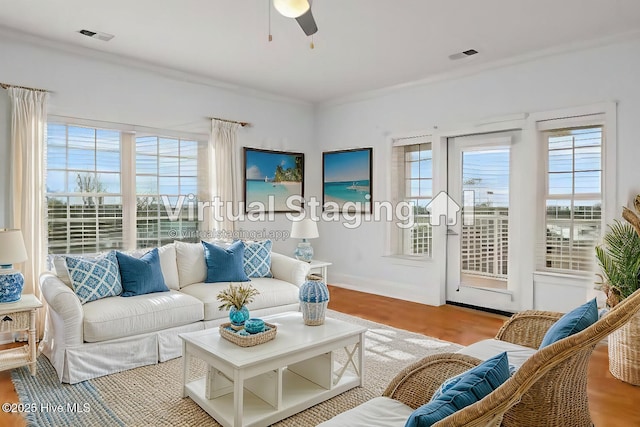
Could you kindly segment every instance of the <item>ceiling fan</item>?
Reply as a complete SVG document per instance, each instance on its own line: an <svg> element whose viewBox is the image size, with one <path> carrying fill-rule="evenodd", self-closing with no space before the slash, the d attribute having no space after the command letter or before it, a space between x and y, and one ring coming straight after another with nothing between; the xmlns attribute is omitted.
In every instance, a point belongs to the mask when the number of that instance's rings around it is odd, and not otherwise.
<svg viewBox="0 0 640 427"><path fill-rule="evenodd" d="M315 34L318 30L311 8L312 0L273 0L273 4L276 10L285 17L295 18L300 26L307 36Z"/></svg>

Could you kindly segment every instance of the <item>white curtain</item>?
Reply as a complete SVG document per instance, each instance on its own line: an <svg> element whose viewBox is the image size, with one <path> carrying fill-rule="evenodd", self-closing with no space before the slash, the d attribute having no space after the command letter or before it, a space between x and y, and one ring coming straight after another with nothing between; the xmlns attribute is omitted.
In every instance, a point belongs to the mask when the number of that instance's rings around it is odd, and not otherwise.
<svg viewBox="0 0 640 427"><path fill-rule="evenodd" d="M48 92L11 87L8 90L12 108L11 137L11 193L13 209L11 214L12 228L21 229L29 259L19 267L25 278L24 293L32 293L42 301L39 283L39 276L45 270L47 247L46 249L45 202L45 136ZM44 329L44 310L38 310L37 331L41 335Z"/></svg>
<svg viewBox="0 0 640 427"><path fill-rule="evenodd" d="M234 209L234 213L238 213L239 208L238 203L239 185L242 180L242 173L240 165L240 155L236 140L237 140L237 131L239 124L212 119L212 140L210 144L213 149L213 153L215 169L215 179L213 184L214 194L225 205L231 203ZM223 207L222 212L222 221L214 221L213 228L219 231L233 232L235 226L234 221L226 215L226 211Z"/></svg>

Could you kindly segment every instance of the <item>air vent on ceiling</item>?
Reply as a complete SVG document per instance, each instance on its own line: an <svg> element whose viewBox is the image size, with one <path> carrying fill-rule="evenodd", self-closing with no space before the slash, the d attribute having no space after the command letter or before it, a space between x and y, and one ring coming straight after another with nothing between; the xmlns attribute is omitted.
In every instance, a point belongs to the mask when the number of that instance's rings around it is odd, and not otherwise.
<svg viewBox="0 0 640 427"><path fill-rule="evenodd" d="M86 36L104 41L109 41L115 36L107 33L91 31L91 30L82 29L77 32L79 33Z"/></svg>
<svg viewBox="0 0 640 427"><path fill-rule="evenodd" d="M478 51L474 49L470 49L462 52L457 53L450 55L449 54L449 59L452 60L456 60L472 56L478 53Z"/></svg>

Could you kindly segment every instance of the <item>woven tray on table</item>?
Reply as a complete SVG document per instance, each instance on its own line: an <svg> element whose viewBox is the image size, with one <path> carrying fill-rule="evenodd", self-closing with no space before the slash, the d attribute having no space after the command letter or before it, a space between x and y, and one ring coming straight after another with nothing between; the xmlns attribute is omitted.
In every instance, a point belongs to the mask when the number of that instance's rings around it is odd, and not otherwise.
<svg viewBox="0 0 640 427"><path fill-rule="evenodd" d="M227 329L232 323L224 323L220 325L219 330L222 337L241 347L249 347L264 343L275 338L277 331L276 325L265 322L265 328L269 327L269 329L259 333L246 336L242 336L231 330Z"/></svg>

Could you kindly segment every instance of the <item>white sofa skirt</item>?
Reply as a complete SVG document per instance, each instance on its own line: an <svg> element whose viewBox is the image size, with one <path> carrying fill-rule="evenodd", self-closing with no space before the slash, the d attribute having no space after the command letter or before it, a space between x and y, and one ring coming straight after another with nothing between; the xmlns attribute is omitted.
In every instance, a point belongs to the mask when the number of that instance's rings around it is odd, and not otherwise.
<svg viewBox="0 0 640 427"><path fill-rule="evenodd" d="M47 356L56 369L61 382L73 384L90 379L142 366L155 364L159 361L165 361L182 355L182 343L178 335L181 333L202 330L204 326L203 321L172 328L166 330L95 343L85 343L75 346L65 347L57 347L55 338L43 341L40 347L43 354ZM54 320L50 318L48 322Z"/></svg>

